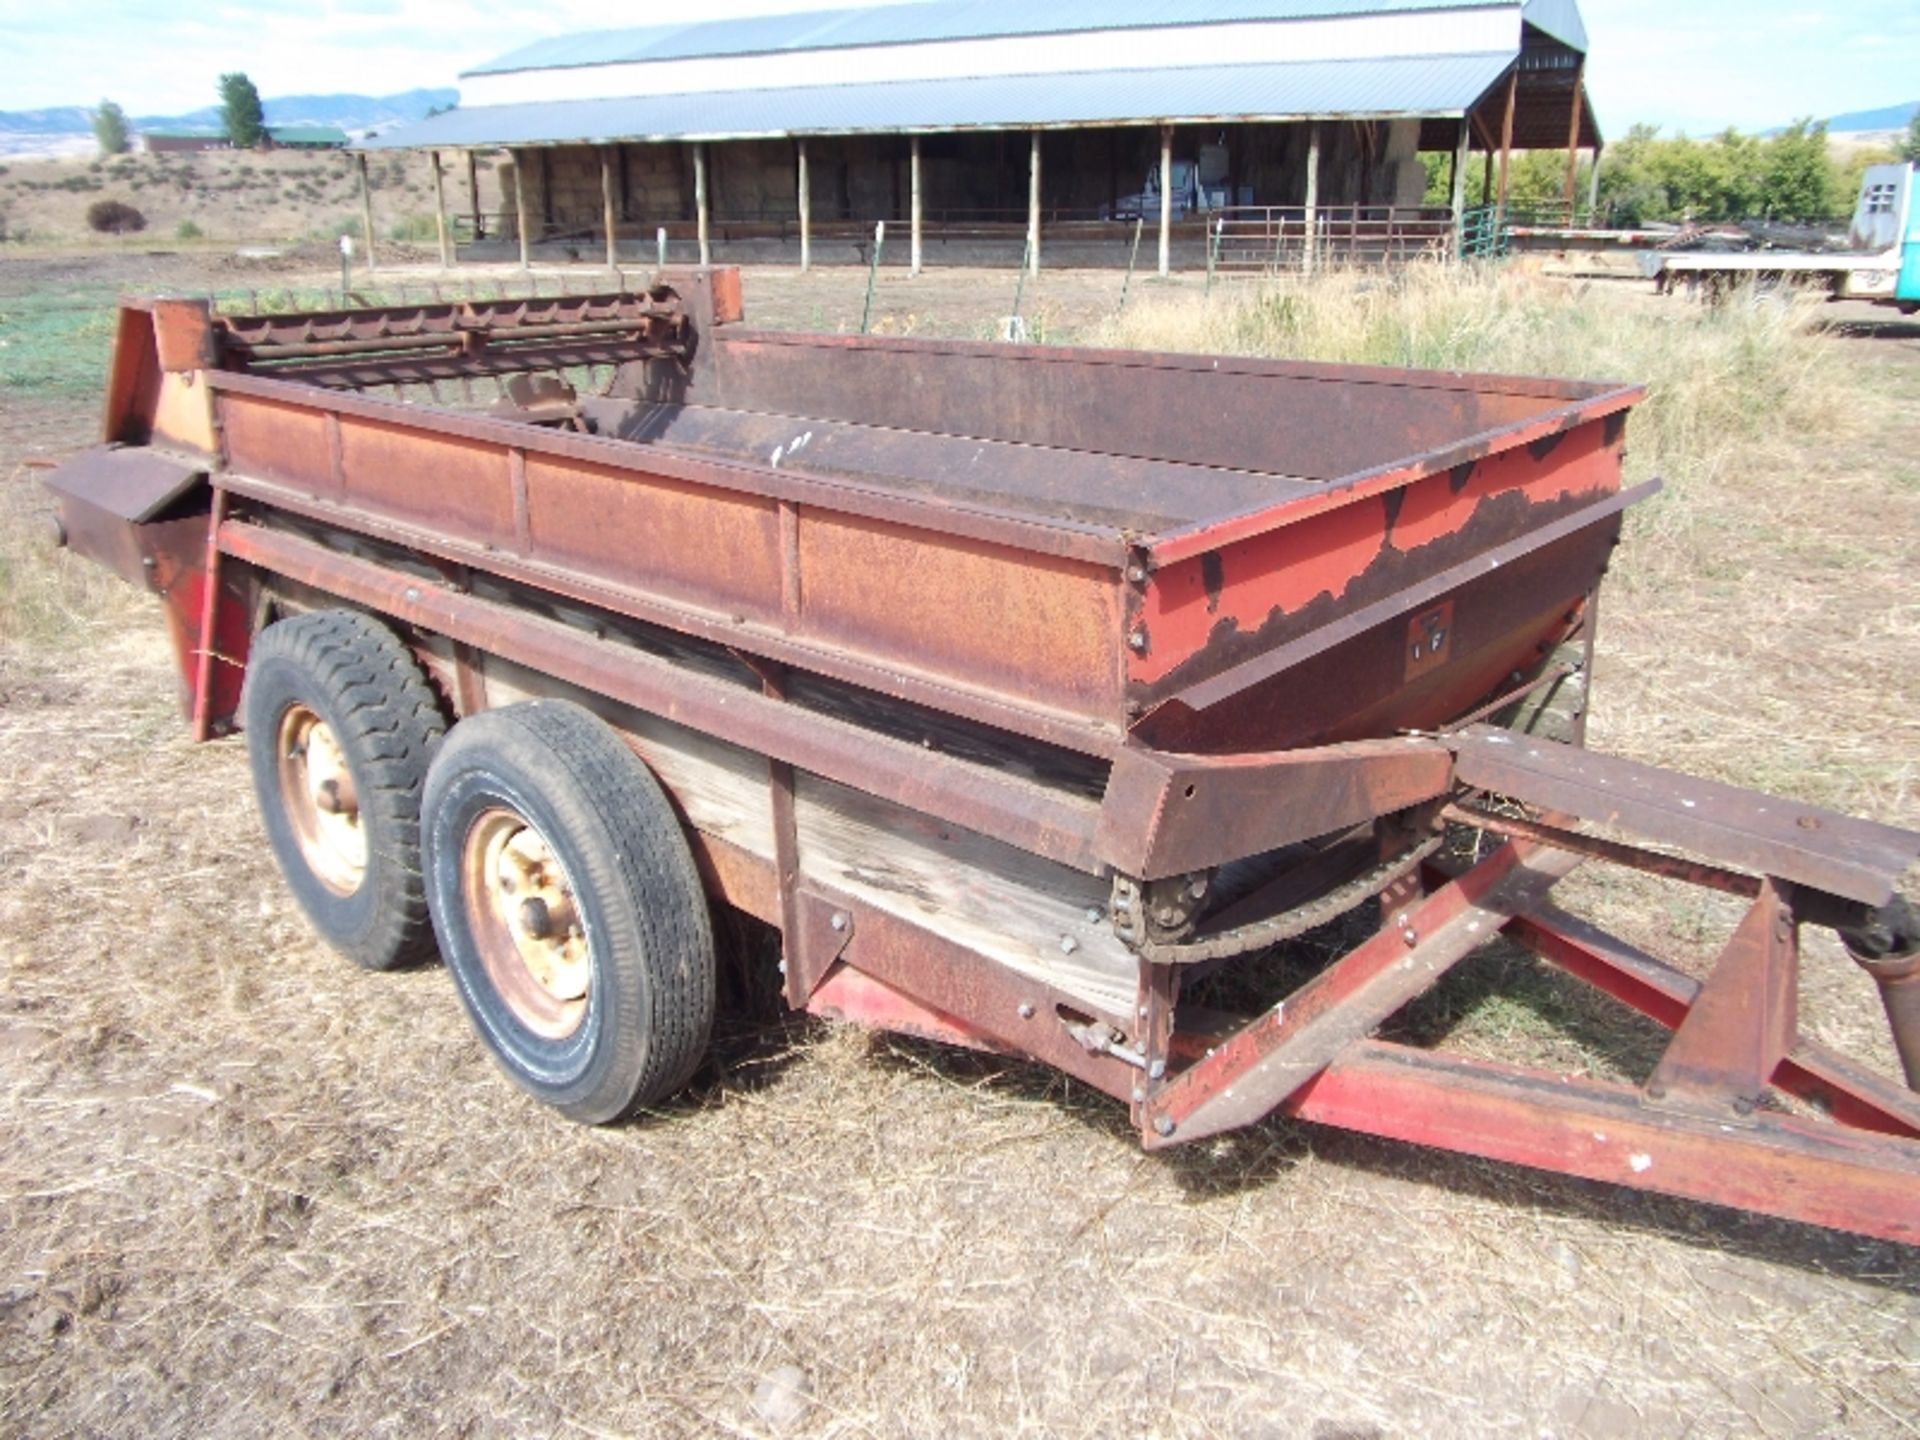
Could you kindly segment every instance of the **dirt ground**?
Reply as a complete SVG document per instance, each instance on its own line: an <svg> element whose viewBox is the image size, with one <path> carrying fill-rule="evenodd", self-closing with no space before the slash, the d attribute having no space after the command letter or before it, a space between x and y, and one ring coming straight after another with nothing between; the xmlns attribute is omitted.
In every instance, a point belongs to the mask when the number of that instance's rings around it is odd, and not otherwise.
<svg viewBox="0 0 1920 1440"><path fill-rule="evenodd" d="M1160 1158L1142 1156L1121 1107L1045 1071L801 1020L732 1019L692 1094L625 1127L581 1130L521 1098L486 1061L441 971L359 973L313 940L262 846L240 743L188 744L156 609L68 557L37 557L26 538L43 505L30 467L89 441L99 405L86 373L14 367L0 348L0 567L30 578L0 626L0 1432L26 1436L1301 1436L1900 1436L1920 1432L1920 1251L1281 1122ZM1846 669L1845 636L1908 656L1920 622L1920 328L1865 318L1870 333L1835 339L1883 407L1852 451L1781 459L1806 497L1689 593L1630 581L1636 549L1671 542L1656 529L1627 546L1602 634L1596 743L1720 773L1743 771L1744 717L1792 717L1792 741L1770 759L1767 781L1909 824L1918 821L1914 673L1890 668L1874 707L1822 675ZM119 288L262 288L329 278L181 256L0 260L0 342L29 300L96 304ZM882 279L883 326L922 333L986 333L1010 305L1010 273ZM749 313L768 324L857 328L863 277L750 273ZM1118 275L1045 274L1026 307L1054 339L1085 333L1118 299ZM1471 1032L1557 1055L1536 1006L1499 1008L1491 965L1464 967L1454 999ZM1878 1021L1871 988L1828 942L1809 941L1807 1007L1845 1029ZM1633 887L1601 898L1640 928L1703 936L1701 911ZM1688 682L1738 655L1739 693ZM1807 654L1792 628L1813 625L1840 654ZM1784 531L1817 521L1820 552Z"/></svg>

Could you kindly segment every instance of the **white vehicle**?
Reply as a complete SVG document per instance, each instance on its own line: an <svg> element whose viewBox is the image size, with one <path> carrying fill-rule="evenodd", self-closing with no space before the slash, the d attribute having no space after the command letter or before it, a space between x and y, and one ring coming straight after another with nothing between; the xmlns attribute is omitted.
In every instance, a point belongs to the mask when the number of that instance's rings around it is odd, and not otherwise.
<svg viewBox="0 0 1920 1440"><path fill-rule="evenodd" d="M1743 282L1762 286L1787 284L1823 290L1833 299L1852 298L1899 305L1904 309L1920 306L1920 297L1902 283L1903 249L1912 248L1910 221L1920 222L1913 210L1914 165L1902 163L1867 168L1849 229L1848 248L1831 252L1757 251L1738 253L1679 253L1663 256L1654 277L1663 294L1683 285L1690 293L1705 287L1711 294Z"/></svg>

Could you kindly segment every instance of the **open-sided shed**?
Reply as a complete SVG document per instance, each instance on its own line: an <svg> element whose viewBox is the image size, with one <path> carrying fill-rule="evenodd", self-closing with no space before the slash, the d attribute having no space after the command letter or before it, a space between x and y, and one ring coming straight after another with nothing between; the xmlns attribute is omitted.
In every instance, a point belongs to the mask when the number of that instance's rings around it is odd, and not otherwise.
<svg viewBox="0 0 1920 1440"><path fill-rule="evenodd" d="M1010 0L937 1L569 35L528 46L463 75L460 107L366 141L364 150L416 149L468 155L470 242L527 260L544 244L651 250L661 229L706 260L796 249L803 267L826 245L870 236L877 220L907 229L906 261L918 269L930 243L1017 244L1037 269L1043 247L1099 246L1141 223L1157 227L1160 270L1172 268L1176 241L1246 244L1305 266L1330 253L1367 260L1460 247L1468 154L1496 154L1480 204L1501 207L1513 148L1568 149L1567 204L1573 200L1573 152L1602 144L1582 83L1588 41L1574 0L1187 0L1029 5ZM498 213L482 211L472 154L508 151ZM1451 156L1450 204L1429 207L1423 151ZM460 238L441 204L444 253Z"/></svg>

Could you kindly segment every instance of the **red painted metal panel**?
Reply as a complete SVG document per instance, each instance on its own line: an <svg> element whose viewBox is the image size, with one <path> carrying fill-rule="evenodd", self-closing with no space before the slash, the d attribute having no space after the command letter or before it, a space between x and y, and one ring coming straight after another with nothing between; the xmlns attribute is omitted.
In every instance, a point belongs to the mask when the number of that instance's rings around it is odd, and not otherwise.
<svg viewBox="0 0 1920 1440"><path fill-rule="evenodd" d="M1283 1106L1298 1118L1438 1148L1729 1206L1902 1243L1920 1245L1920 1144L1759 1112L1742 1123L1651 1107L1631 1089L1374 1042L1357 1043Z"/></svg>

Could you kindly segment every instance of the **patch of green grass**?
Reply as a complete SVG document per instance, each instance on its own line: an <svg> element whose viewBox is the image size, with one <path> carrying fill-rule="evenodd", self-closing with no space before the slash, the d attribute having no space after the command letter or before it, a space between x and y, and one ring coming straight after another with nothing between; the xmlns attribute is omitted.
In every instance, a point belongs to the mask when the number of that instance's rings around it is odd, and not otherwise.
<svg viewBox="0 0 1920 1440"><path fill-rule="evenodd" d="M74 293L16 296L0 302L0 387L20 394L99 395L104 383L115 323L114 298L110 292L95 295Z"/></svg>

